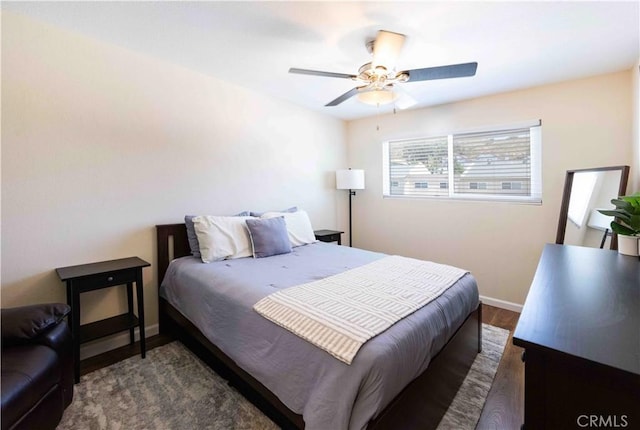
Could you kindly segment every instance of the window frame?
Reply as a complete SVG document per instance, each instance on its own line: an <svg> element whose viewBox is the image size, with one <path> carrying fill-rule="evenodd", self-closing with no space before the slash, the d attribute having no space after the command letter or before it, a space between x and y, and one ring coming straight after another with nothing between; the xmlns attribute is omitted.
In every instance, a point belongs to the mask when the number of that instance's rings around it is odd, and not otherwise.
<svg viewBox="0 0 640 430"><path fill-rule="evenodd" d="M500 202L506 202L538 205L542 205L542 122L538 121L529 121L522 123L496 127L489 127L461 132L426 136L414 138L391 139L382 142L383 157L382 164L383 198L398 199L456 200L469 201ZM438 188L440 190L447 190L449 195L423 195L391 194L390 148L390 144L397 142L406 142L414 140L428 140L446 137L448 142L447 154L448 158L448 166L454 166L454 155L453 144L454 136L475 133L495 133L520 130L529 128L530 172L530 178L531 185L530 194L525 196L492 194L474 194L454 191L456 187ZM454 183L455 168L447 168L447 181L448 185Z"/></svg>

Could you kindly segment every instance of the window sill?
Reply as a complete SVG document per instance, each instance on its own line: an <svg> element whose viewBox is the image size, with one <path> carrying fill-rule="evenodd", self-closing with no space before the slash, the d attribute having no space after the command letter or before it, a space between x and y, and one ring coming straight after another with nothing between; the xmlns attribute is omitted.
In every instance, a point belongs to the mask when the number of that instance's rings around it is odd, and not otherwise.
<svg viewBox="0 0 640 430"><path fill-rule="evenodd" d="M420 200L448 201L463 202L499 203L511 203L529 205L535 205L539 206L542 205L542 198L520 197L513 196L503 197L493 197L489 198L485 197L469 196L464 195L456 196L418 196L396 195L382 195L383 199Z"/></svg>

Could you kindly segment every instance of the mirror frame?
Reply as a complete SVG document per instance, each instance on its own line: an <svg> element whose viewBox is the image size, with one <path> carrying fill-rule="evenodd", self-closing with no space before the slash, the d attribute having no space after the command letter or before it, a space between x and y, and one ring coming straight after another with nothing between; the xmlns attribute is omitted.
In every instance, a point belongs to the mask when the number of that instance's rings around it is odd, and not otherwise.
<svg viewBox="0 0 640 430"><path fill-rule="evenodd" d="M566 229L566 225L568 218L568 211L574 175L575 173L584 172L596 172L617 170L621 170L621 177L617 197L625 195L627 186L630 167L626 165L620 166L613 166L594 168L570 170L567 170L563 192L563 196L559 215L556 239L556 244L564 244L564 240ZM617 250L617 234L612 231L610 249Z"/></svg>

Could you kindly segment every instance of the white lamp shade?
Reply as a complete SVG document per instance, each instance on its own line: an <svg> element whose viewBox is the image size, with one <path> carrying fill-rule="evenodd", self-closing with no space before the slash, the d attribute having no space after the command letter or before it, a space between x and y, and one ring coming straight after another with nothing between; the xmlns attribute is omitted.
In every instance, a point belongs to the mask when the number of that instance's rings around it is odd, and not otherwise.
<svg viewBox="0 0 640 430"><path fill-rule="evenodd" d="M336 189L360 190L365 188L364 174L364 170L358 169L344 169L336 171Z"/></svg>
<svg viewBox="0 0 640 430"><path fill-rule="evenodd" d="M590 216L588 223L589 227L603 231L607 229L611 229L610 225L614 218L615 217L605 215L598 212L598 209L593 209Z"/></svg>

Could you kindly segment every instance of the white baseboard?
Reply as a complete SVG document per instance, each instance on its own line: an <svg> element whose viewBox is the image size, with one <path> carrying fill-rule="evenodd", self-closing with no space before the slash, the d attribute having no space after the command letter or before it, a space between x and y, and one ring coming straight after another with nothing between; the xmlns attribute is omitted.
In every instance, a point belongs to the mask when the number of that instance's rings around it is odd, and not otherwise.
<svg viewBox="0 0 640 430"><path fill-rule="evenodd" d="M484 296L480 295L480 299L484 304L504 309L520 313L522 312L523 305L518 304L502 300Z"/></svg>
<svg viewBox="0 0 640 430"><path fill-rule="evenodd" d="M80 352L80 359L82 360L129 344L129 331L124 331L121 333L100 339L81 345ZM159 333L159 324L155 324L150 326L145 327L145 338L155 335ZM138 326L134 330L134 338L136 342L140 339Z"/></svg>

